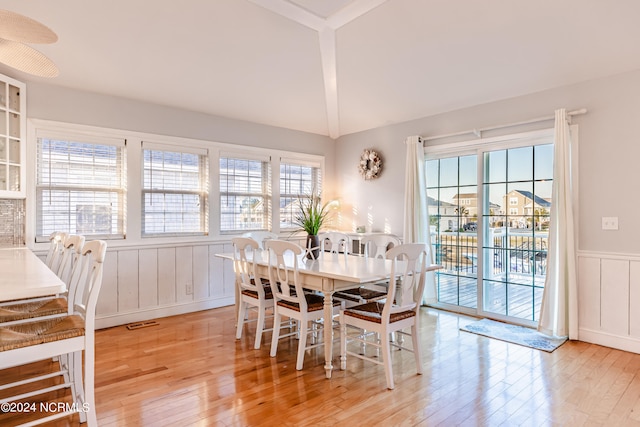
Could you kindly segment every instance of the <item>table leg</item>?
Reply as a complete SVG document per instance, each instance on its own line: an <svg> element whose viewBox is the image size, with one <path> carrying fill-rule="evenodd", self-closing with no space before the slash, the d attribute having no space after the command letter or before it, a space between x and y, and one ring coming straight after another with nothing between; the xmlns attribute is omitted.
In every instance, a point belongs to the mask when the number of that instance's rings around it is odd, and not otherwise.
<svg viewBox="0 0 640 427"><path fill-rule="evenodd" d="M326 378L331 378L333 366L332 365L333 343L333 291L324 292L324 346L325 356L325 364Z"/></svg>

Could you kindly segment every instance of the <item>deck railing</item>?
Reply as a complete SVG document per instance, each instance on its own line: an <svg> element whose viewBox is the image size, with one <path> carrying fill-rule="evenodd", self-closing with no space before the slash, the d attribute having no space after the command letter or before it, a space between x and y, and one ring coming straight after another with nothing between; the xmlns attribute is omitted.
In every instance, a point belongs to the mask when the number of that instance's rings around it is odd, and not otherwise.
<svg viewBox="0 0 640 427"><path fill-rule="evenodd" d="M498 276L508 273L520 273L528 275L544 275L546 271L546 264L548 241L548 233L544 232L520 229L492 228L489 231L489 237L485 243L485 277ZM456 272L461 275L476 275L478 257L477 236L476 232L446 232L438 234L434 234L432 239L434 246L436 262L444 267L443 271Z"/></svg>

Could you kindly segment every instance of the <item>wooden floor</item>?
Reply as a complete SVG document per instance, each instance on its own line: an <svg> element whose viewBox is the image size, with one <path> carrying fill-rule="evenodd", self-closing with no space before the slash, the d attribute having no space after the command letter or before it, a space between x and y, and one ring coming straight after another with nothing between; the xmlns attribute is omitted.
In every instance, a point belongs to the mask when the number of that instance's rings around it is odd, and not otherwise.
<svg viewBox="0 0 640 427"><path fill-rule="evenodd" d="M234 335L234 313L229 307L156 320L160 325L135 330L118 327L97 331L96 395L98 420L101 426L286 426L379 425L464 426L563 425L570 426L615 426L640 425L640 355L580 342L567 342L552 354L460 331L460 327L475 319L423 307L421 317L424 375L416 375L412 355L405 351L394 351L395 391L386 390L383 367L349 358L347 371L336 370L331 380L324 379L322 348L307 353L304 370L295 371L295 339L281 342L276 359L269 357L269 341L259 350L252 350L253 334L246 329L242 340L236 341ZM0 371L3 382L19 376L20 372L51 369L53 362L47 361L22 368ZM0 413L0 425L12 425L18 420ZM77 425L77 416L51 425Z"/></svg>

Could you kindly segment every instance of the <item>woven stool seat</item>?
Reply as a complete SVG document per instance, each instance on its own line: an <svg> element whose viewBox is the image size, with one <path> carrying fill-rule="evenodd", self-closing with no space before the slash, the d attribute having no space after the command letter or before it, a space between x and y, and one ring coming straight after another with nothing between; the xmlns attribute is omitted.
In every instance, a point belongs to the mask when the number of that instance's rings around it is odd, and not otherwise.
<svg viewBox="0 0 640 427"><path fill-rule="evenodd" d="M85 331L84 326L84 318L75 315L36 322L26 323L0 328L0 352L56 341L62 340L84 335Z"/></svg>
<svg viewBox="0 0 640 427"><path fill-rule="evenodd" d="M47 316L67 313L68 307L68 303L66 299L62 298L53 298L55 299L44 300L40 300L5 306L0 307L0 323L29 319L37 317Z"/></svg>

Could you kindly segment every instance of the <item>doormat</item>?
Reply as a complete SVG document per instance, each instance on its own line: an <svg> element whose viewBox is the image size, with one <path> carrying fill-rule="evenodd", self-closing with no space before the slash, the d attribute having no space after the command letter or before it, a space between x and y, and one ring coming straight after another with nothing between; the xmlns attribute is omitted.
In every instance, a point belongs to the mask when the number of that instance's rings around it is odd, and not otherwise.
<svg viewBox="0 0 640 427"><path fill-rule="evenodd" d="M565 342L568 338L557 338L548 336L530 328L495 321L488 319L483 319L459 328L461 330L520 345L549 352L553 352L557 348Z"/></svg>

